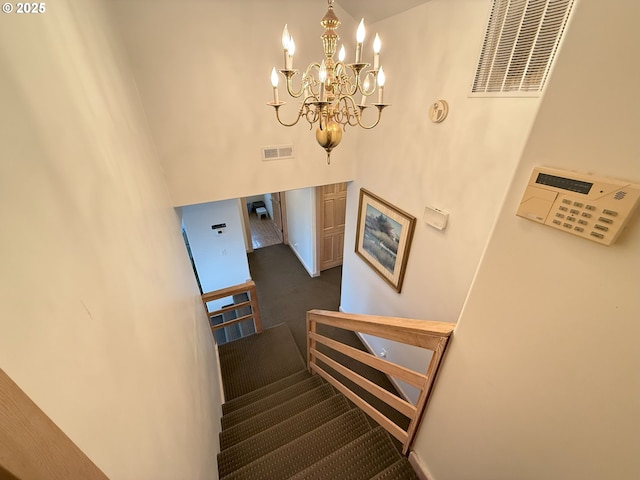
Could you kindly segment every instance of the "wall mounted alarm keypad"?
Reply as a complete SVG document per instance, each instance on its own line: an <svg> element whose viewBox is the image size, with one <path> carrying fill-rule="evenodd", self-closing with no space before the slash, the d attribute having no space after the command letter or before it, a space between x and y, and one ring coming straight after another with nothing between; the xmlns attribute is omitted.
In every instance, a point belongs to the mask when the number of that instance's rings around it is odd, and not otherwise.
<svg viewBox="0 0 640 480"><path fill-rule="evenodd" d="M640 185L634 184L624 181L536 166L533 171L517 212L518 216L609 246L615 241L627 222L640 197Z"/></svg>

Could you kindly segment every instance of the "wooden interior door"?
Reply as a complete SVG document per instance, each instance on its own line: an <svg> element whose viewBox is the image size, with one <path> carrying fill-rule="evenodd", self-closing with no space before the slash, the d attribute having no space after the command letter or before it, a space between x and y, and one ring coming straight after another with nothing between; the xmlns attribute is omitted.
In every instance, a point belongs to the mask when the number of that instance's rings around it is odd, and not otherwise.
<svg viewBox="0 0 640 480"><path fill-rule="evenodd" d="M346 211L347 182L317 187L316 194L318 243L319 249L319 270L321 271L341 265L343 261L344 238Z"/></svg>

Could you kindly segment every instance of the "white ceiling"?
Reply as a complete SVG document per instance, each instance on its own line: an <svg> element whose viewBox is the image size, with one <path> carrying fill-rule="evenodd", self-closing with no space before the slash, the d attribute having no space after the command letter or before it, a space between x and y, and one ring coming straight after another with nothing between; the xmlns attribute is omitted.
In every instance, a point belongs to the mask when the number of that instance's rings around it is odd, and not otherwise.
<svg viewBox="0 0 640 480"><path fill-rule="evenodd" d="M430 0L336 0L336 3L349 13L353 18L357 19L364 18L367 23L374 23L378 21L395 15L425 3Z"/></svg>

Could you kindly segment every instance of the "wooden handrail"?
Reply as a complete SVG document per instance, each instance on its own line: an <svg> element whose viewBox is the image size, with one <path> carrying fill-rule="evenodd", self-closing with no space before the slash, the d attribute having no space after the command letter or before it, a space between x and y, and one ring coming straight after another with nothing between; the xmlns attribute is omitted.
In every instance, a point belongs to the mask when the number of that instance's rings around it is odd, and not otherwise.
<svg viewBox="0 0 640 480"><path fill-rule="evenodd" d="M261 320L256 287L254 281L249 281L242 284L232 286L219 290L203 293L202 298L203 304L209 318L229 312L248 307L251 309L251 313L219 324L211 326L212 332L242 322L253 319L256 333L260 333L262 330ZM212 311L208 310L207 302L237 295L244 293L248 294L249 300L241 303L231 305Z"/></svg>
<svg viewBox="0 0 640 480"><path fill-rule="evenodd" d="M386 317L319 310L309 310L307 314L308 369L312 373L320 375L357 405L403 444L403 453L407 454L413 440L427 404L437 372L455 325L450 323L392 317ZM423 348L434 352L425 375L419 373L344 344L317 333L317 324L323 324ZM374 383L359 375L317 349L319 343L352 359L416 387L419 391L418 399L415 406L384 390ZM321 364L325 365L376 397L409 419L409 426L405 431L345 384L329 373Z"/></svg>

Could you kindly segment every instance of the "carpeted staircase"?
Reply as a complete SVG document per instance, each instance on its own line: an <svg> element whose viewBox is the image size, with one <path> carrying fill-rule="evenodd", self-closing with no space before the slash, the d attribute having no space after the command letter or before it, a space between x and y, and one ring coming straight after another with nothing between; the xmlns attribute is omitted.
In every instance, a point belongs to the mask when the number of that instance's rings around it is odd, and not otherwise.
<svg viewBox="0 0 640 480"><path fill-rule="evenodd" d="M257 334L219 346L222 377L226 400L223 406L222 428L218 458L219 479L270 480L286 479L351 480L366 479L386 480L417 479L412 468L385 430L375 424L361 411L320 377L309 374L291 333L286 325L282 324Z"/></svg>

